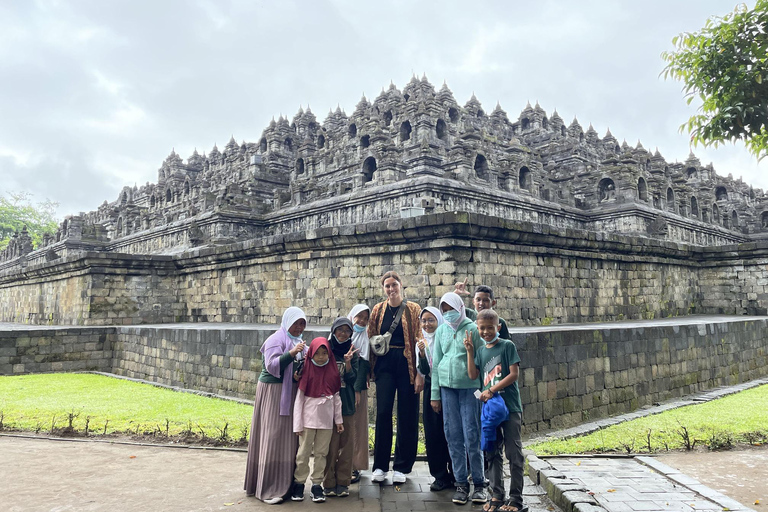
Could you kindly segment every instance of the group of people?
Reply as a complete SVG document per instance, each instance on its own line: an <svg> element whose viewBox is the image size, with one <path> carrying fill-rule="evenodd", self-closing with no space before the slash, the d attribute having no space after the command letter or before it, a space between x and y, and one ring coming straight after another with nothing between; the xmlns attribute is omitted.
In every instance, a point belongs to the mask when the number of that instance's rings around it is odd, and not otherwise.
<svg viewBox="0 0 768 512"><path fill-rule="evenodd" d="M386 299L371 308L364 304L355 305L347 316L336 319L327 338L319 337L306 344L301 337L308 322L300 308L289 307L283 315L280 329L262 345L263 366L256 393L248 451L245 491L272 505L287 499L304 500L306 479L311 479L310 498L318 503L330 496L348 497L350 484L360 479L360 472L369 469L367 388L372 380L376 385L376 423L371 480L384 483L392 463L392 484L404 484L416 461L419 421L419 395L423 392L423 420L428 466L433 479L430 490L454 489L453 503L484 503L484 511L523 512L523 459L521 437L522 408L517 383L520 359L503 319L491 308L496 304L491 287L479 286L475 290L472 309L465 307L466 280L441 298L438 307L422 307L403 298L401 277L393 270L382 275L381 282ZM503 455L509 460L510 486L506 500L503 470ZM392 460L394 398L397 397L397 432ZM308 459L315 457L311 473Z"/></svg>

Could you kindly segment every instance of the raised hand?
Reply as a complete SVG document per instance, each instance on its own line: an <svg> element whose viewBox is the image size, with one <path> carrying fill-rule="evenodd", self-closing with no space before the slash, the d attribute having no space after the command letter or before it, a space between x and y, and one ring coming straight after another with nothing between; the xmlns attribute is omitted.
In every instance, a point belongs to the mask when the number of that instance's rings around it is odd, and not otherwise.
<svg viewBox="0 0 768 512"><path fill-rule="evenodd" d="M460 296L468 296L471 294L467 291L466 287L468 280L468 276L463 282L459 282L455 284L455 288L454 292L458 294Z"/></svg>
<svg viewBox="0 0 768 512"><path fill-rule="evenodd" d="M355 353L359 351L358 349L353 346L355 345L351 345L349 351L344 355L344 359L345 363L350 363Z"/></svg>
<svg viewBox="0 0 768 512"><path fill-rule="evenodd" d="M417 347L419 351L420 355L420 357L425 358L426 356L425 351L426 345L423 339L417 342Z"/></svg>
<svg viewBox="0 0 768 512"><path fill-rule="evenodd" d="M299 342L298 344L294 346L295 347L288 352L292 355L291 356L295 358L297 354L301 353L304 351L306 346L304 342Z"/></svg>
<svg viewBox="0 0 768 512"><path fill-rule="evenodd" d="M468 353L474 353L474 344L473 344L470 332L467 330L466 332L465 330L464 346Z"/></svg>

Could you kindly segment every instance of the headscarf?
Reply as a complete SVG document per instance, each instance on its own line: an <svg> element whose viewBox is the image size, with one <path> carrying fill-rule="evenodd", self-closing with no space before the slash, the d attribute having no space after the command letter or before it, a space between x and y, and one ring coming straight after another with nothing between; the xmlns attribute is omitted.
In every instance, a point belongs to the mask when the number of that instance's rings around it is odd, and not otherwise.
<svg viewBox="0 0 768 512"><path fill-rule="evenodd" d="M339 317L333 322L328 339L334 355L337 360L343 360L344 356L349 350L352 344L352 336L344 343L339 343L334 334L336 329L343 326L347 326L353 332L353 326L352 321L345 317Z"/></svg>
<svg viewBox="0 0 768 512"><path fill-rule="evenodd" d="M367 328L361 332L355 332L353 327L352 343L359 352L359 357L367 361L369 360L369 352L370 346L369 337L367 332ZM357 316L365 311L369 311L370 316L370 308L364 304L356 304L351 310L347 316L348 319L354 323Z"/></svg>
<svg viewBox="0 0 768 512"><path fill-rule="evenodd" d="M312 340L307 353L303 371L299 381L299 388L304 392L305 396L316 398L328 396L332 396L340 390L341 386L340 376L329 341L321 336ZM328 364L321 367L313 364L311 360L319 348L324 346L328 352L329 357Z"/></svg>
<svg viewBox="0 0 768 512"><path fill-rule="evenodd" d="M274 333L265 341L260 350L264 357L264 364L267 371L276 378L281 378L280 363L280 356L292 349L298 342L291 338L288 331L296 321L307 318L304 313L299 307L290 307L283 314L280 329ZM289 416L291 412L291 400L293 380L293 361L283 371L279 416Z"/></svg>
<svg viewBox="0 0 768 512"><path fill-rule="evenodd" d="M432 355L435 332L427 333L422 326L422 335L425 341L426 346L425 350L430 368L432 366ZM438 308L429 306L424 308L419 315L420 320L425 312L432 314L436 318L438 327L444 323L444 320Z"/></svg>
<svg viewBox="0 0 768 512"><path fill-rule="evenodd" d="M445 303L447 304L459 313L459 319L455 322L449 322L444 316L443 319L451 328L455 332L463 320L466 319L466 312L464 303L460 296L452 291L443 295L440 301L440 304Z"/></svg>

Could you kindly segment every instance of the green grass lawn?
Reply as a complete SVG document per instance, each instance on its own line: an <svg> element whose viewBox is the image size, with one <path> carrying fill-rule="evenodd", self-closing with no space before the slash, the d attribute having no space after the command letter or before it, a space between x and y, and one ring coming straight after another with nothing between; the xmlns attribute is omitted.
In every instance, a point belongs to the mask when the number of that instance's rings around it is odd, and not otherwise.
<svg viewBox="0 0 768 512"><path fill-rule="evenodd" d="M719 399L700 404L688 406L634 420L600 430L588 435L567 439L559 439L533 445L529 447L539 455L615 452L630 453L653 452L683 448L690 449L696 446L706 446L712 449L727 448L736 444L762 444L768 442L768 384Z"/></svg>
<svg viewBox="0 0 768 512"><path fill-rule="evenodd" d="M84 433L87 421L90 434L126 433L166 437L205 437L228 443L241 441L246 438L254 407L234 402L178 392L100 375L88 374L61 373L0 377L0 412L3 428L26 431L60 433L69 426L71 414L72 430Z"/></svg>

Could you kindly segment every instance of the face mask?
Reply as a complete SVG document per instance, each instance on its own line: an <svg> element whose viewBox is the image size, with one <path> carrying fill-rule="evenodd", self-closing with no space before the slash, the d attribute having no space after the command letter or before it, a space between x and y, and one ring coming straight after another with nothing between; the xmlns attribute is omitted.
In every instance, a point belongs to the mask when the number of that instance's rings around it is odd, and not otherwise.
<svg viewBox="0 0 768 512"><path fill-rule="evenodd" d="M301 336L294 336L289 332L287 333L289 337L289 338L293 340L294 342L299 343L303 341Z"/></svg>
<svg viewBox="0 0 768 512"><path fill-rule="evenodd" d="M320 367L326 366L330 360L331 359L327 359L324 364L319 364L313 359L311 359L312 362L315 366Z"/></svg>
<svg viewBox="0 0 768 512"><path fill-rule="evenodd" d="M451 310L444 313L443 314L443 319L450 324L454 324L458 322L460 318L460 313L455 310Z"/></svg>
<svg viewBox="0 0 768 512"><path fill-rule="evenodd" d="M499 332L497 331L494 338L490 341L488 341L482 340L487 344L492 344L498 340L500 336Z"/></svg>
<svg viewBox="0 0 768 512"><path fill-rule="evenodd" d="M353 331L356 333L360 333L366 330L366 327L356 324L354 324L353 327Z"/></svg>

